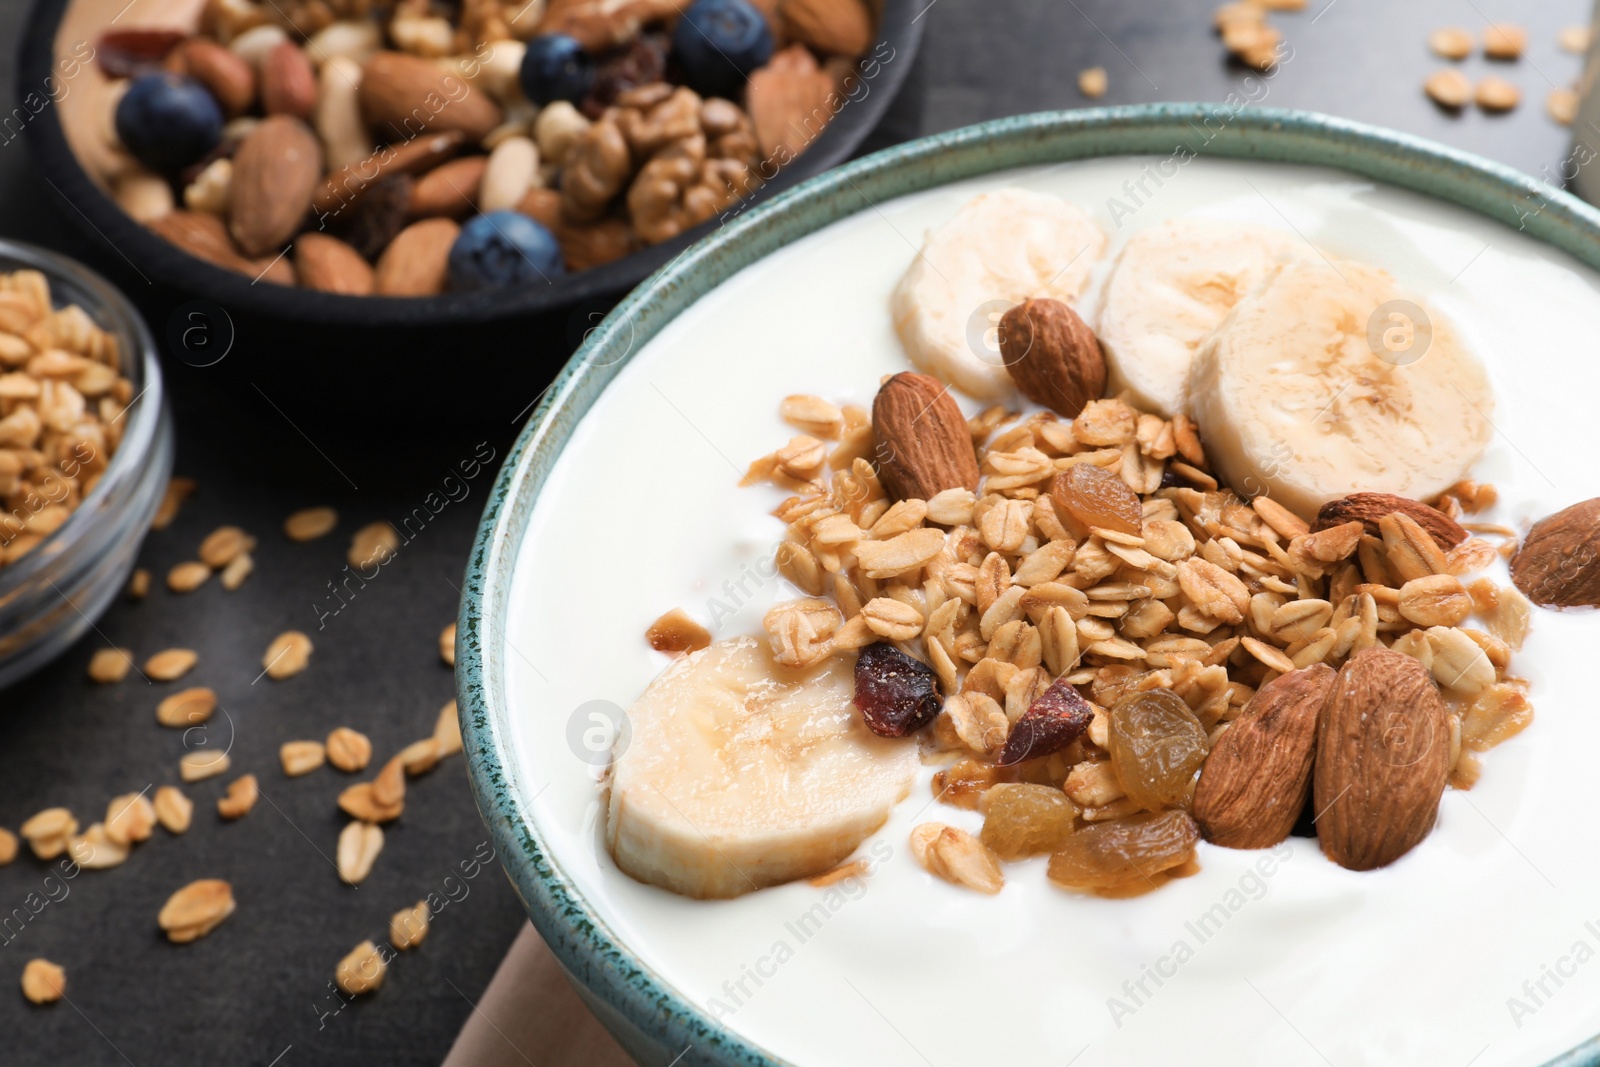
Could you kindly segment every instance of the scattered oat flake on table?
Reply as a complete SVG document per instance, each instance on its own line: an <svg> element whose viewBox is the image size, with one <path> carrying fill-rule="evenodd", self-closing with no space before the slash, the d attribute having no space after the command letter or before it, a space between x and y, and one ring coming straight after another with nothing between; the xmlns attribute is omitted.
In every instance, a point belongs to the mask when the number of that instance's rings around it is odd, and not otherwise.
<svg viewBox="0 0 1600 1067"><path fill-rule="evenodd" d="M1429 37L1429 47L1437 55L1443 58L1454 60L1464 59L1471 54L1475 43L1470 32L1459 27L1443 27L1433 31Z"/></svg>
<svg viewBox="0 0 1600 1067"><path fill-rule="evenodd" d="M188 943L208 934L235 911L236 905L231 886L227 881L219 879L201 879L190 883L172 894L158 914L158 924L173 943Z"/></svg>
<svg viewBox="0 0 1600 1067"><path fill-rule="evenodd" d="M289 539L296 542L307 542L324 536L329 533L337 526L338 518L336 510L330 507L312 507L297 511L288 516L284 523L284 532Z"/></svg>
<svg viewBox="0 0 1600 1067"><path fill-rule="evenodd" d="M347 557L351 566L362 569L385 563L397 552L400 542L399 536L391 524L384 520L364 526L353 535Z"/></svg>
<svg viewBox="0 0 1600 1067"><path fill-rule="evenodd" d="M66 979L64 968L43 958L34 958L27 962L21 975L21 988L25 997L33 1004L42 1005L60 1000L65 995Z"/></svg>
<svg viewBox="0 0 1600 1067"><path fill-rule="evenodd" d="M1497 23L1490 26L1484 33L1484 53L1487 57L1497 59L1519 59L1526 48L1527 38L1526 30L1518 25L1506 23Z"/></svg>
<svg viewBox="0 0 1600 1067"><path fill-rule="evenodd" d="M202 562L213 569L220 569L226 566L242 553L247 553L255 547L256 539L237 526L221 526L207 536L201 543L198 554Z"/></svg>
<svg viewBox="0 0 1600 1067"><path fill-rule="evenodd" d="M156 530L163 530L174 521L183 503L198 487L194 479L182 477L173 477L168 482L161 502L151 523L151 529Z"/></svg>
<svg viewBox="0 0 1600 1067"><path fill-rule="evenodd" d="M130 577L127 588L127 595L132 599L136 600L143 599L148 593L151 580L150 570L141 567L134 570Z"/></svg>
<svg viewBox="0 0 1600 1067"><path fill-rule="evenodd" d="M454 667L455 663L455 641L456 625L453 621L441 631L438 638L438 648L441 659L447 666Z"/></svg>
<svg viewBox="0 0 1600 1067"><path fill-rule="evenodd" d="M1077 82L1080 93L1086 97L1093 99L1103 96L1107 90L1108 84L1107 72L1101 67L1092 67L1079 72Z"/></svg>
<svg viewBox="0 0 1600 1067"><path fill-rule="evenodd" d="M208 580L211 575L211 568L201 561L188 561L175 566L168 572L167 585L172 592L187 593L196 590Z"/></svg>
<svg viewBox="0 0 1600 1067"><path fill-rule="evenodd" d="M132 653L125 649L112 647L97 650L92 656L88 669L88 677L99 684L111 684L121 681L133 666Z"/></svg>
<svg viewBox="0 0 1600 1067"><path fill-rule="evenodd" d="M1592 37L1591 27L1584 25L1572 25L1562 29L1558 36L1558 43L1563 50L1576 54L1582 54L1588 51Z"/></svg>
<svg viewBox="0 0 1600 1067"><path fill-rule="evenodd" d="M266 675L275 680L281 680L299 673L306 669L312 649L311 639L303 633L298 631L286 631L273 640L263 656L263 665Z"/></svg>
<svg viewBox="0 0 1600 1067"><path fill-rule="evenodd" d="M163 785L157 789L152 805L158 820L168 832L177 835L187 831L191 823L193 803L180 789L171 785Z"/></svg>
<svg viewBox="0 0 1600 1067"><path fill-rule="evenodd" d="M157 707L156 716L162 726L185 728L206 721L216 708L217 698L214 690L207 687L193 687L170 695L161 701Z"/></svg>
<svg viewBox="0 0 1600 1067"><path fill-rule="evenodd" d="M337 866L341 880L350 885L357 885L366 879L383 847L384 835L380 826L357 820L348 823L340 833L336 852Z"/></svg>
<svg viewBox="0 0 1600 1067"><path fill-rule="evenodd" d="M463 744L460 728L458 707L456 700L452 700L442 707L436 722L434 737L439 743L441 756L453 755L462 751Z"/></svg>
<svg viewBox="0 0 1600 1067"><path fill-rule="evenodd" d="M1473 97L1473 88L1471 82L1461 71L1452 68L1440 70L1429 76L1424 85L1425 92L1438 105L1452 109L1462 109Z"/></svg>
<svg viewBox="0 0 1600 1067"><path fill-rule="evenodd" d="M1579 95L1574 89L1558 88L1551 91L1547 97L1547 111L1552 119L1563 125L1570 126L1575 120L1579 103Z"/></svg>
<svg viewBox="0 0 1600 1067"><path fill-rule="evenodd" d="M1498 77L1490 76L1480 81L1475 91L1475 99L1478 106L1487 111L1502 112L1514 109L1520 101L1520 88Z"/></svg>
<svg viewBox="0 0 1600 1067"><path fill-rule="evenodd" d="M372 941L366 939L340 961L336 967L335 980L339 988L348 995L353 996L377 990L382 985L388 964Z"/></svg>
<svg viewBox="0 0 1600 1067"><path fill-rule="evenodd" d="M129 857L129 845L112 840L107 833L103 823L95 823L90 825L84 833L75 837L71 840L68 852L73 862L82 869L101 870L118 866Z"/></svg>
<svg viewBox="0 0 1600 1067"><path fill-rule="evenodd" d="M310 773L323 765L326 760L326 749L322 742L311 740L285 742L280 749L280 761L285 777L298 777Z"/></svg>
<svg viewBox="0 0 1600 1067"><path fill-rule="evenodd" d="M161 651L151 656L144 665L144 673L156 681L173 681L179 679L196 665L198 658L197 652L187 649L175 648Z"/></svg>
<svg viewBox="0 0 1600 1067"><path fill-rule="evenodd" d="M231 759L226 752L193 751L185 754L180 760L180 778L187 783L198 782L225 773L231 765Z"/></svg>
<svg viewBox="0 0 1600 1067"><path fill-rule="evenodd" d="M397 756L408 776L416 777L433 769L443 756L442 747L437 739L430 737L412 743L404 748Z"/></svg>
<svg viewBox="0 0 1600 1067"><path fill-rule="evenodd" d="M30 818L19 828L20 836L27 840L36 857L45 860L53 859L65 852L72 836L77 832L79 823L67 808L57 807L43 810Z"/></svg>
<svg viewBox="0 0 1600 1067"><path fill-rule="evenodd" d="M406 950L420 945L429 931L430 911L426 901L418 901L414 906L397 911L391 918L389 929L389 940L393 947L400 950Z"/></svg>
<svg viewBox="0 0 1600 1067"><path fill-rule="evenodd" d="M337 727L329 734L326 743L326 758L335 768L348 773L358 772L366 767L370 761L372 750L371 741L364 735L348 727Z"/></svg>
<svg viewBox="0 0 1600 1067"><path fill-rule="evenodd" d="M146 840L152 835L157 818L154 804L141 792L114 797L108 804L104 826L106 835L111 841L124 845L138 843Z"/></svg>
<svg viewBox="0 0 1600 1067"><path fill-rule="evenodd" d="M245 774L230 783L224 796L219 798L217 802L218 813L223 819L234 820L243 817L252 809L259 796L259 787L256 777L252 774Z"/></svg>
<svg viewBox="0 0 1600 1067"><path fill-rule="evenodd" d="M19 842L17 836L7 829L0 828L0 866L8 865L15 860L19 850Z"/></svg>
<svg viewBox="0 0 1600 1067"><path fill-rule="evenodd" d="M236 591L254 570L254 564L252 554L245 552L234 557L223 569L220 576L220 582L226 591Z"/></svg>

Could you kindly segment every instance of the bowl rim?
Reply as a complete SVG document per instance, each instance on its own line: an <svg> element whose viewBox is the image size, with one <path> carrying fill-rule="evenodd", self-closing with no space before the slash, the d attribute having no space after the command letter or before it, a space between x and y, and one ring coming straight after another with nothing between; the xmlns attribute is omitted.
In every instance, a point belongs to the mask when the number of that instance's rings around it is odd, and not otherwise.
<svg viewBox="0 0 1600 1067"><path fill-rule="evenodd" d="M1230 158L1325 166L1450 202L1517 229L1600 270L1600 211L1572 195L1499 163L1419 137L1318 113L1227 104L1171 103L1038 113L999 119L887 148L812 179L736 219L645 280L590 334L553 382L511 449L491 491L468 564L458 622L457 684L460 720L474 793L509 876L539 933L609 1026L647 1035L663 1048L695 1050L684 1062L774 1066L788 1063L712 1019L709 1014L636 957L585 900L544 846L529 814L536 794L511 759L508 710L503 693L504 626L515 559L540 487L580 420L632 353L684 309L747 265L804 235L886 199L1012 168L1100 157L1190 152ZM1592 1067L1600 1063L1600 1036L1552 1060L1546 1067Z"/></svg>
<svg viewBox="0 0 1600 1067"><path fill-rule="evenodd" d="M119 353L125 376L131 363L137 360L142 378L140 389L127 406L128 425L100 479L66 520L14 565L0 569L0 600L31 583L59 559L58 546L76 541L94 522L107 520L98 507L112 489L134 474L133 465L146 462L155 439L160 432L165 401L165 385L153 339L142 317L123 293L97 272L58 252L21 241L0 238L0 273L27 268L41 271L51 282L52 304L62 296L55 283L59 278L90 293L100 303L97 309L84 308L98 327L116 335L122 347L135 349Z"/></svg>
<svg viewBox="0 0 1600 1067"><path fill-rule="evenodd" d="M45 107L30 120L27 139L35 163L53 189L75 209L65 214L87 234L93 230L137 270L175 288L228 307L287 321L343 326L466 326L558 310L623 294L720 224L716 218L672 239L593 269L559 276L547 287L448 293L427 297L354 296L262 283L189 254L130 218L78 161L66 139L57 107ZM821 133L757 192L729 211L736 216L847 158L877 126L905 80L919 50L923 29L919 0L884 0L872 52L855 62L858 79L863 63L876 57L879 72L866 79L870 88L858 99L847 99ZM35 0L19 44L16 83L19 101L52 77L56 35L72 0ZM886 59L878 54L885 46L891 50Z"/></svg>

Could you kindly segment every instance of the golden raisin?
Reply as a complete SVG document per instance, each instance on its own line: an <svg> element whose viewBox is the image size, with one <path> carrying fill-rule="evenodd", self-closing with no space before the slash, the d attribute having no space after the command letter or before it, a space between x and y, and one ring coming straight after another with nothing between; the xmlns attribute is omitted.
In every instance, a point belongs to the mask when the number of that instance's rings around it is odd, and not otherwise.
<svg viewBox="0 0 1600 1067"><path fill-rule="evenodd" d="M1141 532L1142 508L1138 495L1116 474L1087 462L1080 462L1069 467L1055 477L1051 489L1051 499L1058 512L1069 515L1085 527L1098 527L1136 536Z"/></svg>
<svg viewBox="0 0 1600 1067"><path fill-rule="evenodd" d="M1181 866L1192 859L1199 829L1186 811L1173 810L1156 813L1141 813L1119 819L1091 824L1065 838L1061 848L1049 860L1048 875L1053 882L1070 888L1092 890L1116 890L1151 880L1155 874Z"/></svg>
<svg viewBox="0 0 1600 1067"><path fill-rule="evenodd" d="M984 795L985 820L980 837L983 843L1003 859L1012 860L1057 850L1072 832L1078 810L1059 788L1045 785L1003 783L993 787Z"/></svg>
<svg viewBox="0 0 1600 1067"><path fill-rule="evenodd" d="M1168 689L1155 689L1131 695L1112 709L1109 726L1109 748L1113 767L1128 796L1142 807L1152 811L1170 807L1190 807L1195 777L1206 757L1208 748L1206 731L1183 699Z"/></svg>

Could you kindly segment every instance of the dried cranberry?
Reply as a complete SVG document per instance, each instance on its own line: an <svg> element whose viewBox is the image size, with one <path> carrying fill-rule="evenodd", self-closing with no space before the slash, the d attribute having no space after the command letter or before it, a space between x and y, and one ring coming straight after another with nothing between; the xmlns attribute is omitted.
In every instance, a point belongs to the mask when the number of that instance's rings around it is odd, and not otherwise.
<svg viewBox="0 0 1600 1067"><path fill-rule="evenodd" d="M579 106L581 111L592 120L597 119L623 93L631 89L665 80L670 43L665 34L646 32L625 48L613 52L600 60L592 87Z"/></svg>
<svg viewBox="0 0 1600 1067"><path fill-rule="evenodd" d="M1063 680L1056 680L1028 709L1012 727L998 762L1000 766L1011 766L1024 761L1049 755L1066 747L1080 738L1087 729L1093 717L1093 709L1075 687Z"/></svg>
<svg viewBox="0 0 1600 1067"><path fill-rule="evenodd" d="M163 58L188 36L181 31L154 29L108 31L99 38L95 54L99 65L108 78L128 78L160 68Z"/></svg>
<svg viewBox="0 0 1600 1067"><path fill-rule="evenodd" d="M931 669L887 643L877 643L861 650L855 669L855 705L861 712L866 725L876 734L887 737L902 737L931 723L942 707L935 674Z"/></svg>

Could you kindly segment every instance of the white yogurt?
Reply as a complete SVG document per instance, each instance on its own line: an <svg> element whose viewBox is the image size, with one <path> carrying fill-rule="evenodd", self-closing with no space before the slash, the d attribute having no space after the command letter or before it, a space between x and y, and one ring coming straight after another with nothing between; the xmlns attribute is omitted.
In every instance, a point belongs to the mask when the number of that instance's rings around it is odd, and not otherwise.
<svg viewBox="0 0 1600 1067"><path fill-rule="evenodd" d="M1007 888L991 898L945 884L922 871L905 847L911 827L930 818L978 829L977 815L931 802L925 781L862 851L882 860L862 888L787 885L726 902L694 902L635 882L616 870L600 843L598 790L591 767L569 753L569 718L592 699L628 706L666 663L641 637L657 614L681 606L723 636L757 631L763 611L796 591L764 575L783 526L767 513L785 493L736 486L745 465L794 433L777 419L778 400L794 391L868 405L882 374L908 369L885 308L921 237L979 191L1014 184L1063 195L1095 211L1118 246L1134 229L1191 212L1294 230L1328 250L1379 264L1448 315L1489 368L1497 392L1496 437L1475 473L1501 490L1493 520L1521 524L1600 493L1593 437L1600 400L1600 277L1560 253L1460 209L1327 170L1196 159L1137 206L1122 188L1149 161L1127 157L1007 173L875 205L739 273L645 345L578 427L539 499L513 575L506 695L516 712L514 748L528 780L544 784L533 809L549 852L623 943L686 996L771 1053L803 1065L1138 1064L1437 1064L1485 1066L1541 1063L1600 1031L1600 806L1593 802L1600 732L1593 680L1600 615L1541 612L1514 669L1532 680L1533 726L1490 754L1475 790L1445 793L1435 833L1388 870L1344 872L1299 838L1265 854L1200 846L1201 873L1137 899L1114 901L1066 893L1047 883L1043 859L1006 867Z"/></svg>

